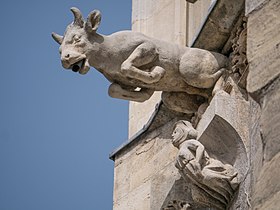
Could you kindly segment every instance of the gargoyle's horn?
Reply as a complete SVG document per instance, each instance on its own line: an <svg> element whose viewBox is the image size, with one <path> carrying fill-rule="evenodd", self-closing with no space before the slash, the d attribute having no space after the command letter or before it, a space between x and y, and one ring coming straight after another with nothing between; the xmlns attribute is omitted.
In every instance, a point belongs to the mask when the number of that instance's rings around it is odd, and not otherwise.
<svg viewBox="0 0 280 210"><path fill-rule="evenodd" d="M71 10L74 15L74 24L79 26L82 27L83 27L84 22L81 11L77 8L76 7L72 7Z"/></svg>
<svg viewBox="0 0 280 210"><path fill-rule="evenodd" d="M57 34L53 32L52 31L52 36L55 41L59 44L61 45L63 40L63 36Z"/></svg>

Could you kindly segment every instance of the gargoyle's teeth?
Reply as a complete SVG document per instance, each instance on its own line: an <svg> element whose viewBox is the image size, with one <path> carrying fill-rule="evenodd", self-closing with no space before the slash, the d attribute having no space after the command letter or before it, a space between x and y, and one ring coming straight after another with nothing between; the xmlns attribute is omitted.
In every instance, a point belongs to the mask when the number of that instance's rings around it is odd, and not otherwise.
<svg viewBox="0 0 280 210"><path fill-rule="evenodd" d="M78 62L74 64L73 63L72 70L72 71L77 72L81 69L84 62L84 60L82 60Z"/></svg>

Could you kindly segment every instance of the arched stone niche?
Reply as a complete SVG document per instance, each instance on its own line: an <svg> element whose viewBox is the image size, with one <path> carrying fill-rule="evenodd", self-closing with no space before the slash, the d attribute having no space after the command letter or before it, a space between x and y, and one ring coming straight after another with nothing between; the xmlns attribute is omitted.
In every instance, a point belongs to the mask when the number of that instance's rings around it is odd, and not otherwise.
<svg viewBox="0 0 280 210"><path fill-rule="evenodd" d="M249 120L249 103L233 91L231 95L223 91L219 91L213 98L210 104L203 115L196 128L198 135L196 139L199 143L203 145L210 158L217 160L224 164L233 166L233 167L237 173L239 187L234 190L235 192L229 202L226 206L218 204L214 205L216 201L209 193L211 190L204 181L200 183L199 180L188 179L195 174L190 174L182 168L178 168L180 173L184 179L186 184L186 197L184 209L188 205L188 209L198 209L200 210L209 209L213 210L218 209L247 209L250 204L248 204L248 187L250 183L250 178L248 173L250 168L250 164L249 160L250 154L250 145L248 128ZM207 197L207 193L203 193L203 190L196 191L201 187L207 190L209 198ZM178 157L180 160L180 152L185 151L185 149L180 148L177 159ZM217 179L213 179L219 185L218 170L217 173ZM190 198L189 193L190 193L197 198ZM175 201L174 200L168 203L169 207ZM177 209L175 208L165 208L162 209ZM215 188L215 184L211 187ZM193 186L191 183L194 181Z"/></svg>
<svg viewBox="0 0 280 210"><path fill-rule="evenodd" d="M197 127L198 135L198 141L202 143L210 156L235 167L238 171L240 179L243 179L249 168L249 150L250 146L248 129L249 111L249 104L246 100L228 94L224 92L219 92L212 100L209 106L203 115Z"/></svg>

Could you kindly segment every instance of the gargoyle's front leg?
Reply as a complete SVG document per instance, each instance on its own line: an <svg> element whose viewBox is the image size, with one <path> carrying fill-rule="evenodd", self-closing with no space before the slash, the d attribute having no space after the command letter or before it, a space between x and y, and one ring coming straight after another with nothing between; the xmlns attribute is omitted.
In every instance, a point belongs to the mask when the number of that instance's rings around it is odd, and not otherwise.
<svg viewBox="0 0 280 210"><path fill-rule="evenodd" d="M133 90L134 91L126 89L118 84L116 83L112 83L109 88L108 91L109 95L114 98L129 100L139 102L143 102L147 100L153 95L154 91L149 89L141 88L139 91Z"/></svg>
<svg viewBox="0 0 280 210"><path fill-rule="evenodd" d="M150 64L156 60L158 56L158 53L154 44L147 42L145 42L137 47L127 59L122 63L121 68L121 73L125 76L130 78L139 80L147 84L155 83L159 81L164 75L166 70L159 66L154 66L149 70L142 70L138 68L140 67L149 64Z"/></svg>

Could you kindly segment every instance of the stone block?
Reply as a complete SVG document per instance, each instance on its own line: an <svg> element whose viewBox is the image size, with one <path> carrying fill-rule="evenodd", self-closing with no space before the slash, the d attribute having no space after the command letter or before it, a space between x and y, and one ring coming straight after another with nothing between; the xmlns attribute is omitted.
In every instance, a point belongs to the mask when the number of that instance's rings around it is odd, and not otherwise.
<svg viewBox="0 0 280 210"><path fill-rule="evenodd" d="M202 25L206 18L208 14L211 3L211 0L199 0L194 4L188 4L188 47L189 45L190 47L194 40L202 26Z"/></svg>
<svg viewBox="0 0 280 210"><path fill-rule="evenodd" d="M125 196L118 200L114 200L114 205L113 209L116 210L146 210L151 209L150 206L150 196L151 182L149 181L147 181L137 188L135 189Z"/></svg>
<svg viewBox="0 0 280 210"><path fill-rule="evenodd" d="M277 203L279 204L279 198L280 184L279 180L280 168L280 153L279 153L270 161L265 163L262 169L259 177L254 188L254 194L253 205L254 209L266 210L267 209L271 210L276 209L274 210L279 209L279 205L277 207ZM271 206L271 208L264 208L264 206Z"/></svg>
<svg viewBox="0 0 280 210"><path fill-rule="evenodd" d="M249 15L248 20L247 52L247 56L249 63L249 74L247 80L247 88L249 92L254 93L260 90L280 75L280 11L280 0L272 0L267 3L263 5L261 9L256 11Z"/></svg>
<svg viewBox="0 0 280 210"><path fill-rule="evenodd" d="M173 127L173 122L171 122L155 130L141 138L131 146L127 147L124 151L120 152L115 158L114 196L114 209L135 209L139 210L143 209L153 209L150 205L151 201L155 205L163 205L159 202L164 202L164 196L166 196L172 187L174 180L178 178L178 172L175 168L174 161L177 154L177 150L171 143L170 135L171 135ZM155 193L150 191L157 191L157 189L163 189ZM139 204L138 208L133 202L134 201ZM143 204L139 203L143 200Z"/></svg>
<svg viewBox="0 0 280 210"><path fill-rule="evenodd" d="M133 189L137 187L147 180L151 179L153 177L160 171L164 168L165 168L171 163L173 164L175 158L177 153L176 149L172 146L170 140L158 139L157 138L156 143L155 143L150 146L154 148L149 151L145 151L145 153L142 153L138 155L144 157L135 159L135 163L133 165L134 167L129 170L133 170L133 171L130 182L130 188ZM160 143L165 141L167 144L159 151L155 151L154 147L155 148L160 147Z"/></svg>
<svg viewBox="0 0 280 210"><path fill-rule="evenodd" d="M140 130L142 129L145 124L149 121L149 119L152 115L152 114L155 110L156 104L158 104L160 102L161 98L161 92L155 92L151 98L143 103L129 101L129 138L133 136L135 134Z"/></svg>
<svg viewBox="0 0 280 210"><path fill-rule="evenodd" d="M280 204L280 192L279 192L275 194L272 194L270 198L262 204L259 205L254 208L256 210L279 210Z"/></svg>
<svg viewBox="0 0 280 210"><path fill-rule="evenodd" d="M237 96L232 96L224 92L218 92L213 98L209 106L206 110L202 117L202 118L198 124L197 129L199 133L198 140L205 131L209 124L215 116L219 116L227 121L237 132L240 136L244 142L247 151L249 151L249 146L250 146L248 129L249 113L249 102Z"/></svg>
<svg viewBox="0 0 280 210"><path fill-rule="evenodd" d="M280 152L279 136L280 136L280 101L280 79L279 79L273 83L269 88L263 99L262 106L262 115L260 121L262 135L263 139L264 147L264 161L269 161L275 155Z"/></svg>
<svg viewBox="0 0 280 210"><path fill-rule="evenodd" d="M246 0L245 9L245 14L248 15L255 10L257 10L261 7L266 3L269 1L267 0Z"/></svg>
<svg viewBox="0 0 280 210"><path fill-rule="evenodd" d="M123 162L117 165L117 167L115 163L114 174L114 193L113 197L114 201L117 201L124 197L129 193L130 185L130 176L131 174L129 173L131 166L131 162L127 161L123 161Z"/></svg>
<svg viewBox="0 0 280 210"><path fill-rule="evenodd" d="M176 189L174 190L174 187L178 187L179 186L175 186L178 179L180 179L180 176L177 169L175 168L173 160L164 168L156 173L152 178L151 181L152 182L151 189L151 209L160 209L163 205L166 199L168 199L170 192L172 191L176 191ZM178 194L178 190L177 188L177 192L174 192L176 195L170 199L174 198L179 199L177 198L181 196L182 199L185 199L184 194L181 190Z"/></svg>
<svg viewBox="0 0 280 210"><path fill-rule="evenodd" d="M251 144L250 153L251 168L250 172L251 176L251 185L254 186L258 177L259 177L260 172L263 165L263 144L260 131L260 116L261 112L259 104L257 104L254 100L250 98L250 110L249 117L250 115L249 130L249 136Z"/></svg>

